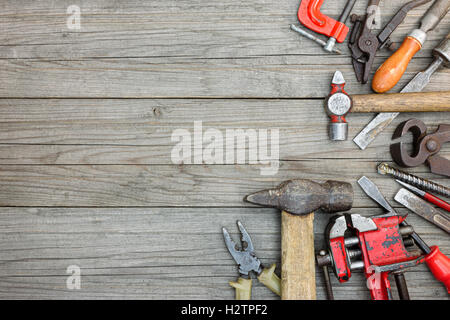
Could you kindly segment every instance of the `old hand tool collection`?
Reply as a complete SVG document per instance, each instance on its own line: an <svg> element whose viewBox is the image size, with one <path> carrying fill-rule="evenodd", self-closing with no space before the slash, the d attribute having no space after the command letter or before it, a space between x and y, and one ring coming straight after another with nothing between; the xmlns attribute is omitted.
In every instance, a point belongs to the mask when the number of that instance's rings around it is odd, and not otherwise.
<svg viewBox="0 0 450 320"><path fill-rule="evenodd" d="M325 232L327 248L316 255L317 264L324 270L328 298L333 300L333 292L327 268L331 267L339 282L345 282L350 279L353 271L362 270L366 276L372 299L377 300L393 300L389 275L394 275L400 299L410 299L403 271L425 262L436 279L442 282L450 294L450 259L435 246L429 247L405 220L406 216L399 215L389 204L377 187L371 180L364 176L357 181L365 193L388 212L385 214L366 217L356 214L345 213L331 218ZM282 210L282 251L281 280L274 274L275 264L268 269L264 269L254 252L254 247L249 235L239 220L238 226L242 235L243 250L239 250L226 229L222 228L226 246L239 267L240 279L229 284L236 289L236 299L242 300L251 298L251 285L250 272L255 272L259 281L284 299L315 299L316 292L315 281L313 219L313 211L320 210L327 212L343 212L351 209L353 201L353 190L351 184L335 181L320 183L304 179L287 180L275 188L260 191L246 196L244 200L251 203ZM439 212L423 200L403 188L396 196L396 200L423 217L449 232L450 218Z"/></svg>
<svg viewBox="0 0 450 320"><path fill-rule="evenodd" d="M248 195L245 200L251 203L263 206L272 207L282 210L281 219L281 245L282 249L281 264L281 299L286 300L298 299L305 300L314 300L316 296L314 251L313 212L319 209L326 212L348 211L353 205L353 190L350 183L335 181L328 181L322 184L304 179L288 180L275 188L261 191Z"/></svg>
<svg viewBox="0 0 450 320"><path fill-rule="evenodd" d="M281 210L281 279L274 274L275 265L265 270L255 253L250 237L239 221L238 226L242 234L243 250L238 249L225 228L223 232L227 247L239 267L240 279L230 283L236 290L236 299L250 299L252 281L249 273L255 272L259 281L284 299L316 299L315 262L323 269L328 299L334 298L328 269L332 269L339 282L349 281L355 271L362 271L366 278L371 297L375 300L388 300L393 299L389 277L394 277L400 299L410 299L404 272L410 268L425 263L436 279L443 283L450 294L450 259L441 252L437 246L429 247L406 221L407 215L400 215L394 210L374 183L364 176L357 181L366 194L388 212L380 215L365 215L348 213L353 203L353 189L350 183L330 180L322 183L304 179L287 180L276 187L247 195L243 200L250 203ZM380 112L355 138L354 142L364 150L383 129L387 127L400 112L450 111L450 92L447 87L440 92L421 92L429 82L432 75L440 66L450 66L450 34L432 51L434 60L427 69L419 73L398 93L349 95L344 88L346 82L340 70L334 73L331 83L331 91L325 100L325 109L330 121L328 133L331 140L346 140L348 134L347 113ZM412 9L430 2L432 0L413 0L403 5L383 28L375 34L374 27L380 22L374 13L381 0L369 0L366 16L351 15L354 25L349 42L353 66L358 82L367 83L377 51L384 47L394 48L390 37ZM413 167L427 163L432 173L450 176L450 162L440 150L445 143L450 141L450 124L441 124L435 131L429 132L423 121L411 119L400 124L393 135L393 139L403 139L408 132L413 134L413 151L406 147L404 141L394 141L390 148L393 160L400 166ZM393 176L403 187L396 193L395 200L438 227L450 234L450 204L432 193L450 197L450 188L393 167L386 163L380 163L377 169L379 174ZM422 47L428 32L434 29L449 10L450 0L434 0L432 4L421 20L421 26L410 34L399 48L376 72L372 85L375 92L385 92L394 86L400 78L414 54ZM356 1L348 1L338 21L324 15L320 10L324 0L302 0L298 12L299 21L310 30L329 36L328 42L292 24L292 29L319 43L329 52L339 53L334 44L345 41L348 31L345 23ZM344 212L331 217L325 231L326 249L314 252L313 214L317 209L326 212Z"/></svg>
<svg viewBox="0 0 450 320"><path fill-rule="evenodd" d="M364 16L359 16L355 14L351 15L351 20L354 24L349 41L349 47L351 51L353 68L358 81L364 84L368 82L369 77L376 53L380 49L386 46L388 47L392 45L389 37L399 24L401 24L410 10L431 1L432 0L417 0L409 2L402 7L393 17L387 25L376 35L372 33L372 29L376 24L374 12L369 12L379 6L380 0L369 0L367 14Z"/></svg>
<svg viewBox="0 0 450 320"><path fill-rule="evenodd" d="M334 47L336 42L342 43L345 39L348 33L349 29L345 24L348 17L356 2L356 0L348 0L346 5L338 21L335 20L323 14L320 10L324 0L302 0L298 12L298 19L305 27L315 32L326 35L329 39L326 42L312 34L294 25L291 25L291 29L316 42L323 46L325 51L341 54L339 50Z"/></svg>
<svg viewBox="0 0 450 320"><path fill-rule="evenodd" d="M381 215L368 217L364 217L358 214L349 214L339 215L331 218L325 232L327 250L321 250L316 257L318 265L324 269L328 298L333 299L332 287L328 274L328 266L332 268L339 282L348 282L354 270L363 270L367 279L372 299L377 300L385 300L392 299L391 287L388 277L390 273L394 275L400 299L409 299L409 294L403 272L408 268L426 262L435 277L446 285L448 291L450 287L450 259L441 253L437 247L430 248L414 231L405 221L406 216L399 216L385 199L374 183L364 176L358 182L368 196L384 208L388 213ZM420 250L408 250L415 243Z"/></svg>
<svg viewBox="0 0 450 320"><path fill-rule="evenodd" d="M222 228L225 243L231 255L239 267L239 272L240 276L236 282L230 282L230 285L236 289L236 300L250 300L251 298L252 279L250 277L250 272L255 272L257 275L257 279L277 295L280 295L280 278L275 273L276 263L267 269L263 267L260 261L256 256L254 252L254 247L251 239L248 233L240 221L236 221L241 234L242 250L238 250L236 243L232 239L226 228Z"/></svg>
<svg viewBox="0 0 450 320"><path fill-rule="evenodd" d="M336 141L347 139L348 126L346 117L349 112L357 113L372 112L411 112L434 111L450 111L450 91L442 92L416 93L400 94L401 93L380 95L376 94L356 95L348 95L344 89L345 83L344 77L340 71L336 71L333 77L331 85L331 91L325 102L325 109L330 118L329 135L330 139Z"/></svg>
<svg viewBox="0 0 450 320"><path fill-rule="evenodd" d="M439 152L443 146L443 144L450 141L450 125L442 123L434 133L428 134L426 126L421 120L415 119L410 119L400 124L395 131L393 137L395 139L403 137L408 131L413 133L414 152L411 156L403 142L398 142L391 145L390 149L393 160L399 165L405 167L414 167L422 164L426 162L429 166L432 173L450 176L450 161L444 157L439 155Z"/></svg>
<svg viewBox="0 0 450 320"><path fill-rule="evenodd" d="M401 91L401 93L414 92L421 92L429 82L432 74L441 66L449 67L450 63L450 33L433 51L434 60L427 69L417 74ZM352 140L363 150L376 138L378 134L384 130L399 114L398 112L392 112L388 113L380 113Z"/></svg>
<svg viewBox="0 0 450 320"><path fill-rule="evenodd" d="M439 251L439 247L435 246L431 248L424 242L418 234L413 231L411 238L419 249L423 252L424 256L423 262L425 261L435 278L443 283L450 293L450 259ZM388 212L387 216L398 215L385 199L382 194L374 183L365 176L358 180L358 183L366 194L373 200L376 202ZM400 226L410 226L403 220L400 224ZM384 240L389 241L389 237ZM421 260L417 260L417 262L422 262Z"/></svg>
<svg viewBox="0 0 450 320"><path fill-rule="evenodd" d="M421 20L421 24L419 29L415 29L407 36L402 44L397 51L386 60L378 69L373 77L372 88L375 92L383 93L393 88L403 75L410 61L413 57L422 47L427 37L427 33L436 27L449 10L450 6L450 0L436 0Z"/></svg>

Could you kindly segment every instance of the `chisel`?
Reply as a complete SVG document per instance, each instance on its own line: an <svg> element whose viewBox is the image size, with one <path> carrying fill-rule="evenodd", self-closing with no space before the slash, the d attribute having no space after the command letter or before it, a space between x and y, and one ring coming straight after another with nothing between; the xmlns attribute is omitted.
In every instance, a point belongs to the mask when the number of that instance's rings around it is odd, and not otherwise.
<svg viewBox="0 0 450 320"><path fill-rule="evenodd" d="M448 233L450 233L450 217L447 215L442 213L436 209L431 205L424 200L407 190L402 188L397 193L394 198L397 202L403 205L410 210L425 219L442 229Z"/></svg>
<svg viewBox="0 0 450 320"><path fill-rule="evenodd" d="M401 91L401 93L414 92L421 92L429 82L432 74L441 66L449 67L450 63L450 34L448 34L446 38L433 50L434 61L429 66L426 70L417 74ZM377 135L385 129L399 114L398 112L380 113L352 140L363 150L375 139Z"/></svg>
<svg viewBox="0 0 450 320"><path fill-rule="evenodd" d="M396 180L397 182L414 193L418 195L429 202L434 204L450 213L450 204L443 200L431 194L413 186L401 181L397 179Z"/></svg>
<svg viewBox="0 0 450 320"><path fill-rule="evenodd" d="M397 83L404 73L409 63L413 57L422 47L427 37L427 33L435 28L446 14L450 7L450 0L436 0L421 20L420 28L413 30L405 39L399 49L384 62L378 69L373 77L372 88L375 92L382 93L392 89Z"/></svg>

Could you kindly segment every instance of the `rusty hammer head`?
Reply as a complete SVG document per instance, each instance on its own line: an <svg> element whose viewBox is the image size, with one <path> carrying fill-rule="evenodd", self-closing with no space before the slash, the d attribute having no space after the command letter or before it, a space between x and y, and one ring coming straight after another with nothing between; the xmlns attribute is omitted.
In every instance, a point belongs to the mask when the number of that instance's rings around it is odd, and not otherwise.
<svg viewBox="0 0 450 320"><path fill-rule="evenodd" d="M323 183L319 183L309 180L303 179L287 180L275 188L261 191L246 196L243 200L251 203L269 207L274 207L295 215L305 215L320 209L326 212L331 212L346 211L351 209L353 201L353 190L351 184L344 182L330 180Z"/></svg>
<svg viewBox="0 0 450 320"><path fill-rule="evenodd" d="M338 141L347 140L348 130L348 125L346 121L345 117L350 110L352 106L352 100L350 96L346 93L344 89L345 83L344 77L340 71L336 71L333 77L331 87L331 91L328 97L326 98L325 103L326 112L330 118L331 122L329 126L329 135L330 139L334 141Z"/></svg>

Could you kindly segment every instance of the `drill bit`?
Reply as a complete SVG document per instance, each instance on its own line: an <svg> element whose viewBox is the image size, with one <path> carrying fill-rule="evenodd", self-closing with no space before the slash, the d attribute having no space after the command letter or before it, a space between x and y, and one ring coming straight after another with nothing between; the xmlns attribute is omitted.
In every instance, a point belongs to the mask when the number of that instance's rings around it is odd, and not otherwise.
<svg viewBox="0 0 450 320"><path fill-rule="evenodd" d="M420 188L428 190L447 197L450 197L450 188L443 186L429 180L421 178L390 166L386 163L380 163L377 169L379 174L386 175L391 175L397 179L405 182Z"/></svg>

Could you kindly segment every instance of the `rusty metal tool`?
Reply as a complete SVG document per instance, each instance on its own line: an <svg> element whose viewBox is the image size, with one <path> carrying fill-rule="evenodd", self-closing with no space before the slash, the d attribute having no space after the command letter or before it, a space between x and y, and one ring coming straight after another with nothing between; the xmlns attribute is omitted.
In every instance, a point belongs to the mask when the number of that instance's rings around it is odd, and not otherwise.
<svg viewBox="0 0 450 320"><path fill-rule="evenodd" d="M345 117L350 112L362 113L373 112L414 112L437 111L450 111L450 91L446 92L410 93L376 94L354 95L349 96L344 89L345 83L344 77L340 71L335 71L331 85L331 92L325 100L325 108L327 113L330 118L329 133L330 139L334 141L347 140L348 125Z"/></svg>
<svg viewBox="0 0 450 320"><path fill-rule="evenodd" d="M450 213L450 204L443 200L431 194L413 186L401 181L397 179L395 180L404 187L417 195L421 197L425 200L436 205L440 208L445 210Z"/></svg>
<svg viewBox="0 0 450 320"><path fill-rule="evenodd" d="M421 120L415 119L410 119L400 124L394 132L393 139L401 138L409 132L413 134L414 153L410 155L403 141L391 144L390 149L393 160L399 165L405 167L414 167L422 164L426 162L429 166L432 173L443 175L450 176L450 161L444 157L440 156L439 153L444 143L450 142L450 124L443 124L439 125L437 130L433 133L428 134L426 126Z"/></svg>
<svg viewBox="0 0 450 320"><path fill-rule="evenodd" d="M335 181L328 181L321 183L303 179L287 180L275 188L260 191L246 196L244 200L257 205L276 208L281 210L281 245L282 249L281 258L281 299L286 300L316 300L314 237L313 227L314 211L320 209L326 212L348 211L352 206L353 200L353 190L350 183Z"/></svg>
<svg viewBox="0 0 450 320"><path fill-rule="evenodd" d="M414 92L419 92L423 90L429 82L431 77L441 66L448 67L450 66L450 34L448 34L444 40L435 48L433 50L434 61L429 66L426 70L418 73L401 91L401 93ZM390 113L379 113L353 140L360 149L364 150L377 136L381 132L400 114L398 112Z"/></svg>
<svg viewBox="0 0 450 320"><path fill-rule="evenodd" d="M321 250L316 257L318 265L324 269L328 299L333 300L333 294L327 268L331 267L340 284L346 282L351 278L353 271L362 270L367 279L367 283L373 300L389 300L393 299L390 286L389 275L394 274L400 298L404 300L409 300L409 295L406 283L402 273L409 267L413 267L422 262L422 252L415 248L407 250L415 244L409 236L414 232L412 226L399 226L405 217L394 215L387 216L383 215L365 217L358 214L345 214L332 217L325 230L327 249Z"/></svg>
<svg viewBox="0 0 450 320"><path fill-rule="evenodd" d="M239 272L240 276L236 282L232 282L228 283L236 290L236 300L250 300L251 296L252 280L249 273L255 272L257 275L257 279L277 295L280 295L280 288L281 282L279 277L275 273L276 264L274 264L269 268L264 268L260 261L255 254L253 244L250 236L240 221L236 221L241 234L242 250L239 250L236 244L233 240L225 227L222 228L225 243L231 255L239 267Z"/></svg>
<svg viewBox="0 0 450 320"><path fill-rule="evenodd" d="M416 232L412 232L410 236L419 249L424 253L423 260L427 265L430 270L436 279L444 284L449 294L450 292L450 258L441 253L438 247L436 246L429 247L424 241ZM364 176L358 181L358 183L367 195L385 209L388 213L383 216L388 217L394 215L398 215L395 211L385 199L383 195L375 184L371 180ZM406 227L410 225L403 219L399 226ZM415 260L420 264L422 260Z"/></svg>
<svg viewBox="0 0 450 320"><path fill-rule="evenodd" d="M345 23L357 0L348 0L343 11L340 16L338 21L335 20L323 14L320 10L324 0L302 0L299 7L298 14L299 21L307 28L315 32L328 36L329 38L327 42L304 30L294 25L291 25L291 29L312 40L322 45L325 51L341 54L339 50L335 48L336 42L342 43L345 39L349 30Z"/></svg>
<svg viewBox="0 0 450 320"><path fill-rule="evenodd" d="M442 213L431 205L422 199L406 189L402 188L397 193L394 198L398 202L403 205L410 210L415 213L442 229L448 233L450 233L450 217L447 215Z"/></svg>
<svg viewBox="0 0 450 320"><path fill-rule="evenodd" d="M417 0L411 1L402 6L400 9L377 35L372 33L375 24L374 15L368 12L379 5L380 0L370 0L368 6L366 15L361 16L354 14L351 16L351 20L354 24L349 40L349 48L352 53L352 64L358 81L364 84L368 82L369 77L376 53L380 49L386 46L392 48L392 43L390 40L390 36L394 31L403 21L410 10L431 1L432 0Z"/></svg>
<svg viewBox="0 0 450 320"><path fill-rule="evenodd" d="M444 186L436 183L432 181L422 178L412 174L393 167L385 163L380 163L377 168L378 173L384 175L390 175L399 180L403 181L420 188L442 195L450 198L450 188Z"/></svg>
<svg viewBox="0 0 450 320"><path fill-rule="evenodd" d="M371 180L364 176L359 179L358 183L367 195L386 210L386 214L367 217L355 214L346 214L333 217L327 226L325 234L327 245L327 250L321 250L316 257L319 267L326 267L331 266L339 282L345 282L349 280L353 271L362 269L366 277L372 300L389 300L393 298L388 277L390 273L394 275L401 299L410 299L403 273L408 267L413 267L425 261L436 279L444 283L448 291L450 287L450 259L441 253L438 247L429 247L405 220L406 216L401 216L391 207L377 187ZM411 242L415 243L424 254L415 250L406 250L412 246ZM331 284L327 284L328 295L332 297Z"/></svg>
<svg viewBox="0 0 450 320"><path fill-rule="evenodd" d="M427 33L435 28L450 9L450 0L436 0L430 8L422 18L420 28L414 30L407 36L402 44L397 51L386 60L378 69L373 77L372 88L375 92L383 93L393 88L401 78L414 55L421 49L427 37Z"/></svg>

